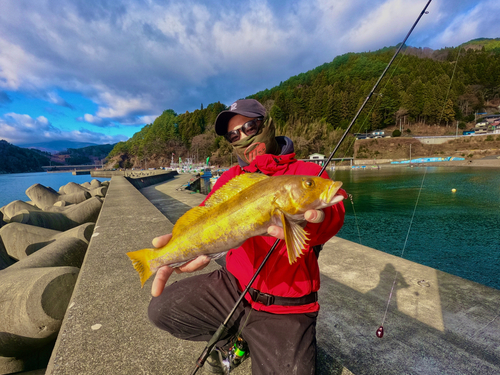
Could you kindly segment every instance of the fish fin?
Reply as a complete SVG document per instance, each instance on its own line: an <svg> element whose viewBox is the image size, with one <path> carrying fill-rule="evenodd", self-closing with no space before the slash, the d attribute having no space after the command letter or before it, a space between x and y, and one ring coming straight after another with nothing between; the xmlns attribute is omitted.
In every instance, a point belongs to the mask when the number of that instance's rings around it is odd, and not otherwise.
<svg viewBox="0 0 500 375"><path fill-rule="evenodd" d="M235 177L229 181L216 191L214 193L205 203L205 207L212 207L217 205L228 200L239 193L243 190L261 181L269 178L269 176L259 173L246 173Z"/></svg>
<svg viewBox="0 0 500 375"><path fill-rule="evenodd" d="M149 260L154 258L157 254L157 250L153 249L144 249L140 250L126 253L126 255L130 258L135 269L139 273L141 284L141 288L143 287L146 281L150 278L153 273L150 268L149 264Z"/></svg>
<svg viewBox="0 0 500 375"><path fill-rule="evenodd" d="M307 240L309 240L307 233L297 222L293 222L287 219L285 215L282 211L278 209L279 215L281 219L284 230L285 240L290 264L293 264L303 253Z"/></svg>
<svg viewBox="0 0 500 375"><path fill-rule="evenodd" d="M208 210L205 206L198 206L189 210L177 220L172 231L173 237L175 237L183 233L186 227L192 225L192 222L202 216L205 215Z"/></svg>

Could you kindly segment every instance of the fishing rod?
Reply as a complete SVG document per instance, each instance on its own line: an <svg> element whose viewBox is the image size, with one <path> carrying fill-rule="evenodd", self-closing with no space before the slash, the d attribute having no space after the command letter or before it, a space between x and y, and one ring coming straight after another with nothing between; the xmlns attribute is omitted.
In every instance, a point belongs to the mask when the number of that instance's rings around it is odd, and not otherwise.
<svg viewBox="0 0 500 375"><path fill-rule="evenodd" d="M207 344L201 355L196 362L196 365L191 374L191 375L195 375L200 368L202 367L216 344L228 331L228 324L231 319L253 283L281 240L277 239L250 280L224 321L219 327ZM427 3L393 56L368 95L334 149L318 174L318 177L322 175L326 169L326 168L344 140L357 119L376 89L397 56L423 15L427 13L426 10L432 0L428 0ZM379 336L377 330L377 336Z"/></svg>

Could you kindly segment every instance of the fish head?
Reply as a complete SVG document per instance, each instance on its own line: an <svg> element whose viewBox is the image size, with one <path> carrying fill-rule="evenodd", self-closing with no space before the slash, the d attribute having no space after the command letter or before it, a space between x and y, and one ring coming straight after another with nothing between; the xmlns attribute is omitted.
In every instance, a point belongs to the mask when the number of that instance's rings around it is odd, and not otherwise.
<svg viewBox="0 0 500 375"><path fill-rule="evenodd" d="M287 194L281 194L276 202L280 209L290 215L302 215L307 211L313 209L322 209L333 205L343 200L345 195L338 193L342 185L341 181L334 181L320 177L306 176L289 176L290 178L284 183L283 188Z"/></svg>

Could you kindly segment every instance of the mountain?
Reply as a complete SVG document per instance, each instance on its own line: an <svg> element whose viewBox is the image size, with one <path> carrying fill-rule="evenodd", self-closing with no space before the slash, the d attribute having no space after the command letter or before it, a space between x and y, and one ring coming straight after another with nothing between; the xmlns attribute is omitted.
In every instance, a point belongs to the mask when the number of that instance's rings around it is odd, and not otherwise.
<svg viewBox="0 0 500 375"><path fill-rule="evenodd" d="M75 149L84 147L89 146L95 146L98 144L87 142L80 142L64 140L58 141L52 141L50 142L36 143L18 144L17 146L24 148L29 148L36 149L47 152L51 153L55 153L66 150L70 148L74 148Z"/></svg>
<svg viewBox="0 0 500 375"><path fill-rule="evenodd" d="M81 148L69 148L54 155L52 155L52 160L60 162L67 165L82 165L89 164L96 165L101 165L101 161L106 158L110 151L114 148L115 144L106 144L104 145L97 145L89 146Z"/></svg>
<svg viewBox="0 0 500 375"><path fill-rule="evenodd" d="M484 48L486 52L487 51L493 51L500 52L500 38L490 39L492 38L478 38L462 44L461 47L463 47L466 49L470 48L479 49Z"/></svg>
<svg viewBox="0 0 500 375"><path fill-rule="evenodd" d="M500 109L500 39L482 38L469 41L459 46L434 50L428 48L406 47L398 57L352 128L351 133L362 133L382 129L393 131L396 127L411 131L411 135L420 135L412 130L424 127L438 130L438 133L455 134L458 129L465 130L474 128L477 113L498 114ZM294 143L297 157L303 158L313 153L329 154L331 149L339 140L368 94L393 56L397 47L393 46L370 52L343 54L326 63L308 71L289 78L276 86L256 93L247 97L256 99L265 106L274 122L276 134L290 137ZM223 137L216 135L213 126L216 117L227 105L217 102L193 111L178 115L171 109L165 111L151 124L145 126L125 142L119 142L109 155L112 167L119 168L146 165L153 167L168 165L175 158L188 158L200 161L209 155L211 163L227 165L231 162L233 150ZM349 134L336 154L352 157L355 140L354 134Z"/></svg>
<svg viewBox="0 0 500 375"><path fill-rule="evenodd" d="M0 140L0 173L11 173L34 172L42 172L43 170L41 167L49 164L50 154L46 152L18 147L11 144L4 140Z"/></svg>

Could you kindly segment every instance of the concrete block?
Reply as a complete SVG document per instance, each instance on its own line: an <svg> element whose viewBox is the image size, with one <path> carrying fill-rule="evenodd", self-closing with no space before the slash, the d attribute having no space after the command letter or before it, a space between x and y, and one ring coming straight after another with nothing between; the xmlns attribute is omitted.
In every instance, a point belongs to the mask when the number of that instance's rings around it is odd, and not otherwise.
<svg viewBox="0 0 500 375"><path fill-rule="evenodd" d="M93 189L101 187L101 185L102 185L100 181L96 179L93 179L90 183L90 184L92 188Z"/></svg>
<svg viewBox="0 0 500 375"><path fill-rule="evenodd" d="M64 194L72 194L84 191L88 191L88 190L79 184L77 184L73 182L70 182L68 183L62 187L61 187L64 192Z"/></svg>
<svg viewBox="0 0 500 375"><path fill-rule="evenodd" d="M50 343L44 347L21 358L11 357L0 357L0 375L6 374L33 375L45 375L46 369L54 344Z"/></svg>
<svg viewBox="0 0 500 375"><path fill-rule="evenodd" d="M79 184L83 187L89 190L93 189L92 188L90 182L85 182L81 184Z"/></svg>
<svg viewBox="0 0 500 375"><path fill-rule="evenodd" d="M92 196L105 197L105 196L107 192L108 187L106 186L103 186L96 188L90 191L90 193Z"/></svg>
<svg viewBox="0 0 500 375"><path fill-rule="evenodd" d="M57 239L67 237L72 237L77 238L81 240L87 244L89 243L95 227L95 223L89 222L80 225L67 231L60 232L51 238Z"/></svg>
<svg viewBox="0 0 500 375"><path fill-rule="evenodd" d="M21 210L35 211L39 211L41 210L37 207L23 201L19 200L16 200L12 202L1 208L0 210L3 214L4 221L8 222L12 217L18 214Z"/></svg>
<svg viewBox="0 0 500 375"><path fill-rule="evenodd" d="M52 188L46 187L40 184L34 184L26 190L26 194L30 199L30 200L34 202L36 206L42 209L48 207L53 206L53 204L59 200L60 194L53 190Z"/></svg>
<svg viewBox="0 0 500 375"><path fill-rule="evenodd" d="M88 243L74 237L61 237L33 254L19 261L7 269L9 272L20 269L48 267L57 267L68 266L80 268L86 253Z"/></svg>
<svg viewBox="0 0 500 375"><path fill-rule="evenodd" d="M80 223L75 222L68 218L65 214L58 212L32 211L22 210L15 216L11 218L10 222L14 222L26 224L54 230L63 231L70 229L78 225Z"/></svg>
<svg viewBox="0 0 500 375"><path fill-rule="evenodd" d="M79 270L75 267L56 267L52 268L45 268L23 269L12 271L6 270L0 271L0 293L2 300L0 311L0 356L5 357L22 357L37 349L42 347L55 340L75 285Z"/></svg>
<svg viewBox="0 0 500 375"><path fill-rule="evenodd" d="M10 220L13 222L17 222L55 230L64 231L75 227L81 224L89 222L96 222L100 210L102 206L102 201L97 197L92 197L79 204L70 206L66 209L59 212L31 211L23 210L17 215Z"/></svg>
<svg viewBox="0 0 500 375"><path fill-rule="evenodd" d="M83 202L92 196L89 192L85 190L80 191L68 194L61 195L59 199L61 200L59 201L63 201L68 204L77 204Z"/></svg>
<svg viewBox="0 0 500 375"><path fill-rule="evenodd" d="M12 258L19 260L23 259L60 238L69 237L77 238L87 244L90 240L95 225L92 223L85 223L72 229L63 232L21 223L11 223L0 229L0 237L4 243L6 251Z"/></svg>
<svg viewBox="0 0 500 375"><path fill-rule="evenodd" d="M0 270L2 270L12 265L16 262L16 260L10 257L6 250L2 240L0 236Z"/></svg>
<svg viewBox="0 0 500 375"><path fill-rule="evenodd" d="M17 260L23 259L43 247L54 241L53 237L62 232L54 230L39 227L15 222L13 222L0 229L0 236L7 252L11 257Z"/></svg>
<svg viewBox="0 0 500 375"><path fill-rule="evenodd" d="M102 206L102 201L97 197L92 197L81 203L70 207L65 211L65 215L71 220L80 224L91 222L96 223L100 210Z"/></svg>

